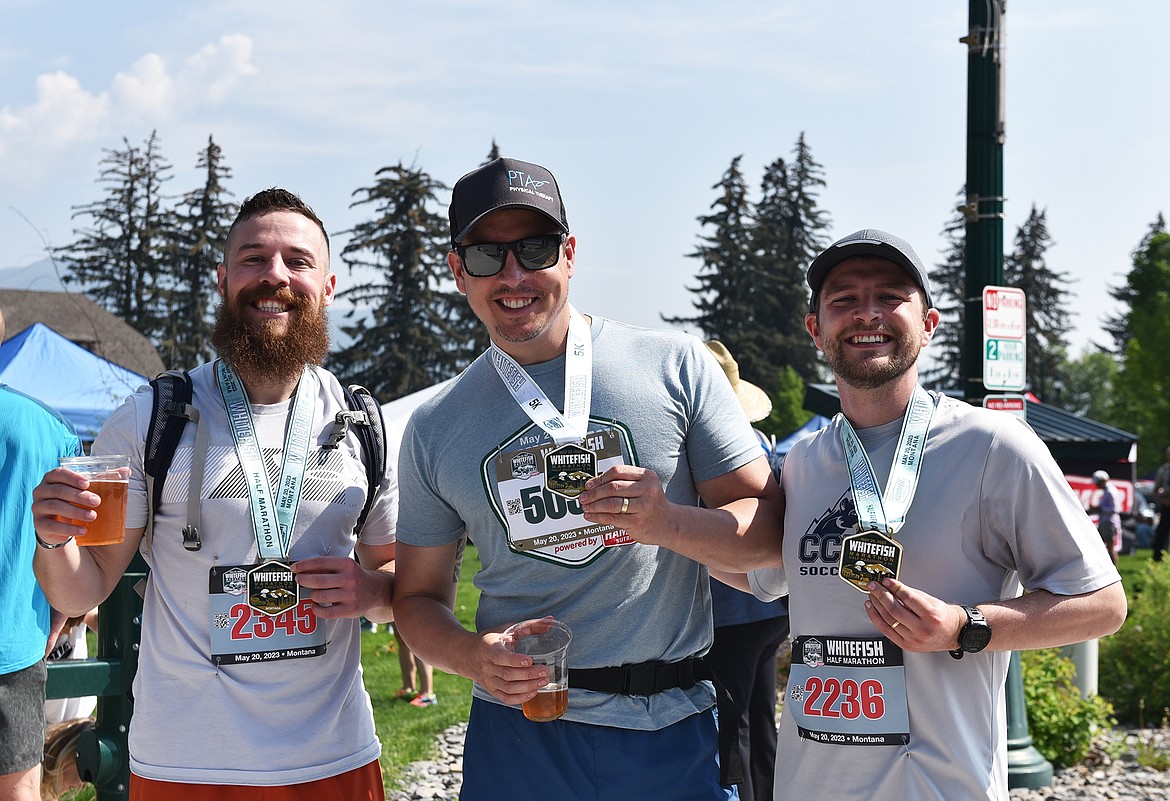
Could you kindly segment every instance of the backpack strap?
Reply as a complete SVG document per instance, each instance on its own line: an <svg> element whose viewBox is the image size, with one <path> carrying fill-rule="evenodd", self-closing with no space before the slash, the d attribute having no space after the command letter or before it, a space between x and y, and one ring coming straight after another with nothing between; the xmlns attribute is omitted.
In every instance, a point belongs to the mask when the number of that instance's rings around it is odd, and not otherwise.
<svg viewBox="0 0 1170 801"><path fill-rule="evenodd" d="M170 370L156 376L150 383L153 391L152 412L145 445L144 461L147 489L148 513L144 537L147 555L152 543L154 515L161 502L162 490L178 444L188 421L193 421L197 425L196 450L193 460L190 486L196 488L188 497L188 526L183 530L184 546L189 550L198 550L201 546L198 533L199 511L199 498L208 439L207 427L199 427L200 413L192 404L193 389L190 376L186 371Z"/></svg>
<svg viewBox="0 0 1170 801"><path fill-rule="evenodd" d="M348 409L337 413L325 447L335 449L346 436L351 426L358 438L366 471L368 487L365 503L354 528L355 535L359 536L369 513L375 501L386 472L387 450L384 421L379 403L367 389L357 384L351 384L344 391Z"/></svg>

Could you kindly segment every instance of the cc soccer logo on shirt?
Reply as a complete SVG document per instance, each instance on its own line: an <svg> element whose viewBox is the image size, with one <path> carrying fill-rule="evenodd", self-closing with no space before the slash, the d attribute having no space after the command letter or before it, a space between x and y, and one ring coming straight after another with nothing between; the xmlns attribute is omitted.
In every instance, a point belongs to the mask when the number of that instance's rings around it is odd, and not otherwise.
<svg viewBox="0 0 1170 801"><path fill-rule="evenodd" d="M805 534L800 537L798 544L798 573L803 576L837 576L839 572L838 564L841 552L842 541L845 536L855 533L858 520L850 488L846 489L837 501L821 516L813 520Z"/></svg>

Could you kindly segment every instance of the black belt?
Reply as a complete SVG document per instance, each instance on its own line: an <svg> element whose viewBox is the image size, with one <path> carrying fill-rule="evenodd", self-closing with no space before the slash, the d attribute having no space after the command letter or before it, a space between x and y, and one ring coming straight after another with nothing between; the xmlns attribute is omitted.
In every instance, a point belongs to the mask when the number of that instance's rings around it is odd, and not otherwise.
<svg viewBox="0 0 1170 801"><path fill-rule="evenodd" d="M742 767L738 745L738 714L734 701L713 674L702 657L691 656L677 662L651 661L621 666L586 669L569 668L569 687L627 696L647 696L675 688L689 689L702 680L712 680L717 692L719 719L718 734L722 784L727 787L742 781Z"/></svg>

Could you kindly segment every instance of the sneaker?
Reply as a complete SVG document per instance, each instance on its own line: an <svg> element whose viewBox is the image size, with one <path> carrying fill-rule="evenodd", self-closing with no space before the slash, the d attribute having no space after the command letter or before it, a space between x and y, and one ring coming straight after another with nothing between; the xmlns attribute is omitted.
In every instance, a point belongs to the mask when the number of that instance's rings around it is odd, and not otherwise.
<svg viewBox="0 0 1170 801"><path fill-rule="evenodd" d="M433 693L419 694L417 697L410 701L411 706L422 707L437 705L437 696Z"/></svg>
<svg viewBox="0 0 1170 801"><path fill-rule="evenodd" d="M412 689L400 689L396 694L395 699L410 702L412 702L421 695L416 691Z"/></svg>

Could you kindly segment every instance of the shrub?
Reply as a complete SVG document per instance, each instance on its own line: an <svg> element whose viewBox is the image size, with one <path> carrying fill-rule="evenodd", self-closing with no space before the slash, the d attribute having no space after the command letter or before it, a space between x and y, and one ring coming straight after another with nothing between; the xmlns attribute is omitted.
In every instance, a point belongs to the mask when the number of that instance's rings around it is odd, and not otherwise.
<svg viewBox="0 0 1170 801"><path fill-rule="evenodd" d="M1170 626L1167 622L1166 606L1170 597L1170 561L1157 563L1148 562L1140 574L1141 590L1132 596L1127 620L1119 632L1100 641L1099 652L1099 682L1101 694L1112 703L1119 719L1126 725L1141 725L1142 710L1160 710L1170 707L1170 674L1167 670L1167 656L1170 652Z"/></svg>
<svg viewBox="0 0 1170 801"><path fill-rule="evenodd" d="M1057 648L1023 652L1021 658L1024 692L1030 734L1036 749L1058 769L1082 763L1088 754L1095 734L1113 724L1112 709L1108 701L1099 696L1083 698L1075 683L1075 668L1071 660L1061 656Z"/></svg>

